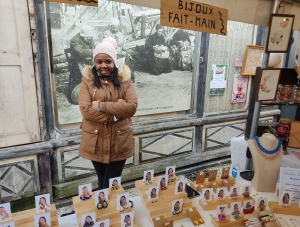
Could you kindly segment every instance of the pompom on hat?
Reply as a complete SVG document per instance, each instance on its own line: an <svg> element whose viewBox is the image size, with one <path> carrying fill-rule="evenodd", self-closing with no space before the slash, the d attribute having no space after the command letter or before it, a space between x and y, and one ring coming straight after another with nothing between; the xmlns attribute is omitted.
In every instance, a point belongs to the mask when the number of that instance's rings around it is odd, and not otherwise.
<svg viewBox="0 0 300 227"><path fill-rule="evenodd" d="M117 61L117 52L116 47L117 49L117 43L115 39L111 37L106 37L102 42L97 45L93 51L93 59L95 59L95 56L100 53L109 55L113 60L116 65Z"/></svg>

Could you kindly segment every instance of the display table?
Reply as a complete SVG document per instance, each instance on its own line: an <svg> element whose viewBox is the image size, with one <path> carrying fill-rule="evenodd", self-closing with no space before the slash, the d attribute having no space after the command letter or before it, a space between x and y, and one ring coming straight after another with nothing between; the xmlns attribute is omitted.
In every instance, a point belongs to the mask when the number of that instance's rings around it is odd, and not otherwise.
<svg viewBox="0 0 300 227"><path fill-rule="evenodd" d="M232 166L236 167L241 171L245 170L245 166L246 162L245 163L246 157L246 152L248 144L246 140L244 140L244 136L240 136L242 137L232 138L231 141L231 148L230 146L231 156ZM287 147L287 150L288 154L282 156L282 162L281 166L283 167L296 168L300 169L300 160L292 153L293 151L300 152L300 149L292 148Z"/></svg>
<svg viewBox="0 0 300 227"><path fill-rule="evenodd" d="M131 198L134 203L133 211L135 212L135 222L138 226L143 227L153 227L148 217L147 211L145 207L142 202L140 196ZM206 225L199 225L202 226L209 227L213 227L213 224L211 222L211 218L216 215L216 210L204 211L199 204L199 196L191 200L193 205L198 211L204 220ZM296 226L300 226L300 216L295 216L279 214L274 213L276 217L280 217L284 219L284 221L279 220L282 227L293 227L295 222ZM261 197L267 197L269 201L277 201L277 197L275 192L273 193L258 193L252 188L251 196L255 199ZM66 216L62 218L59 218L59 226L63 227L70 226L70 227L79 225L74 224L74 219L71 218L75 216L69 215L71 216ZM183 218L185 219L178 220L174 222L174 227L195 227L190 220L190 218ZM248 186L249 182L242 179L237 179L236 185L242 186L247 184ZM284 222L285 221L289 224L288 225Z"/></svg>

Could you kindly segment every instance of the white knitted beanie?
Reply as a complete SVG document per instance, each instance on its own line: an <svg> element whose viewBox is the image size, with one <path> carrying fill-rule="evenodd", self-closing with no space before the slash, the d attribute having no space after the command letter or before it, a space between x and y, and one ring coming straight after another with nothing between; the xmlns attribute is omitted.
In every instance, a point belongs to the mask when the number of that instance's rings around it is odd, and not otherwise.
<svg viewBox="0 0 300 227"><path fill-rule="evenodd" d="M117 52L116 47L117 49L117 43L115 39L111 37L106 37L102 42L97 45L93 51L93 59L95 59L95 56L100 53L106 54L110 56L113 60L116 65L117 61Z"/></svg>

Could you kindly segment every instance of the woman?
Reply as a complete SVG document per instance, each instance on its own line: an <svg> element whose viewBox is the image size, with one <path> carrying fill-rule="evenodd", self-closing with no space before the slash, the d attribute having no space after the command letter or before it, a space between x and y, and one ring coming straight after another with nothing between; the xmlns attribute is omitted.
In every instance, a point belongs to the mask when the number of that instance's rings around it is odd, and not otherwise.
<svg viewBox="0 0 300 227"><path fill-rule="evenodd" d="M124 219L123 227L131 227L132 226L131 219L130 215L126 215Z"/></svg>
<svg viewBox="0 0 300 227"><path fill-rule="evenodd" d="M220 189L218 193L218 200L224 200L225 199L224 196L224 190L222 189Z"/></svg>
<svg viewBox="0 0 300 227"><path fill-rule="evenodd" d="M245 187L245 190L243 194L242 194L244 198L248 198L250 195L249 187L247 187L249 186Z"/></svg>
<svg viewBox="0 0 300 227"><path fill-rule="evenodd" d="M160 183L160 189L162 190L166 190L167 189L165 177L162 177Z"/></svg>
<svg viewBox="0 0 300 227"><path fill-rule="evenodd" d="M156 192L156 188L152 188L151 193L151 199L156 199L157 195Z"/></svg>
<svg viewBox="0 0 300 227"><path fill-rule="evenodd" d="M264 200L261 200L258 207L259 211L263 211L267 208L266 207Z"/></svg>
<svg viewBox="0 0 300 227"><path fill-rule="evenodd" d="M225 207L220 207L220 213L218 215L218 220L221 221L225 221L226 220Z"/></svg>
<svg viewBox="0 0 300 227"><path fill-rule="evenodd" d="M127 209L129 207L127 203L126 198L125 196L121 196L120 201L120 206L125 209Z"/></svg>
<svg viewBox="0 0 300 227"><path fill-rule="evenodd" d="M80 199L83 200L87 200L91 198L92 196L88 190L88 189L85 185L82 189L82 194L80 195Z"/></svg>
<svg viewBox="0 0 300 227"><path fill-rule="evenodd" d="M83 227L90 227L94 226L94 221L92 221L92 217L91 216L87 216L85 219L85 223L84 223Z"/></svg>
<svg viewBox="0 0 300 227"><path fill-rule="evenodd" d="M204 194L204 197L205 201L210 201L211 197L210 195L210 191L208 190L206 190Z"/></svg>
<svg viewBox="0 0 300 227"><path fill-rule="evenodd" d="M133 140L133 135L131 117L135 114L137 107L137 98L134 86L131 79L130 69L124 65L117 66L117 54L116 50L117 44L113 38L109 37L104 39L102 43L98 44L93 51L93 56L94 66L86 66L83 70L83 77L81 82L78 102L83 119L81 125L82 133L79 153L81 157L92 161L94 167L98 178L98 189L109 188L109 179L120 176L122 172L127 158L131 157L134 153Z"/></svg>
<svg viewBox="0 0 300 227"><path fill-rule="evenodd" d="M287 206L287 204L288 206L290 202L289 198L289 194L287 193L285 193L282 200L283 201L283 205Z"/></svg>
<svg viewBox="0 0 300 227"><path fill-rule="evenodd" d="M169 58L169 51L167 46L166 45L165 39L163 35L163 30L161 25L157 24L155 28L156 29L155 33L149 36L145 43L145 56L148 61L149 61L149 65L148 67L150 71L153 75L159 75L163 73L169 73L173 70L171 70L171 66Z"/></svg>
<svg viewBox="0 0 300 227"><path fill-rule="evenodd" d="M177 200L174 205L173 212L173 214L177 214L181 213L180 204L179 200L178 202Z"/></svg>
<svg viewBox="0 0 300 227"><path fill-rule="evenodd" d="M98 202L97 206L98 210L99 210L103 208L105 208L103 209L107 208L108 204L106 200L105 195L103 191L101 191L98 196Z"/></svg>
<svg viewBox="0 0 300 227"><path fill-rule="evenodd" d="M179 182L177 190L178 193L183 192L183 182Z"/></svg>
<svg viewBox="0 0 300 227"><path fill-rule="evenodd" d="M152 182L152 179L151 172L147 172L145 182L148 183Z"/></svg>
<svg viewBox="0 0 300 227"><path fill-rule="evenodd" d="M114 179L112 183L112 190L118 190L119 188L118 182L117 179Z"/></svg>
<svg viewBox="0 0 300 227"><path fill-rule="evenodd" d="M168 180L171 182L173 182L174 175L173 170L174 169L170 168L168 170Z"/></svg>
<svg viewBox="0 0 300 227"><path fill-rule="evenodd" d="M46 199L45 197L40 197L39 204L39 211L41 211L46 212L50 210L50 206L47 204Z"/></svg>
<svg viewBox="0 0 300 227"><path fill-rule="evenodd" d="M49 227L47 223L46 222L46 218L43 216L39 218L38 226L41 227Z"/></svg>

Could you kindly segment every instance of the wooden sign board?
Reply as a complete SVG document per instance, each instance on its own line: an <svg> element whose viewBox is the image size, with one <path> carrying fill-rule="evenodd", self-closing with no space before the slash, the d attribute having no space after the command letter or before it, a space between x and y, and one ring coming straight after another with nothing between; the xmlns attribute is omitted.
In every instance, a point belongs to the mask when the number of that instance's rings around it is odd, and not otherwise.
<svg viewBox="0 0 300 227"><path fill-rule="evenodd" d="M160 24L164 26L174 27L178 28L198 31L210 33L223 35L227 35L227 28L228 10L223 8L216 7L211 5L201 3L197 1L187 0L177 0L179 1L171 0L160 0L161 4L160 9L161 13L160 18Z"/></svg>
<svg viewBox="0 0 300 227"><path fill-rule="evenodd" d="M92 6L96 6L97 8L98 4L98 0L45 0L43 1L52 2L62 3L71 4L83 5Z"/></svg>

